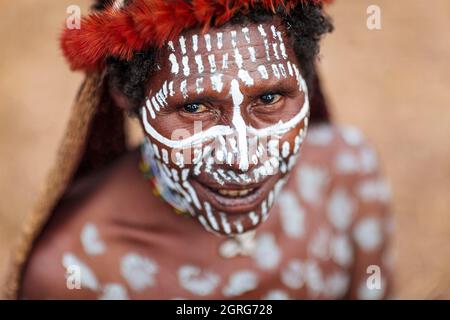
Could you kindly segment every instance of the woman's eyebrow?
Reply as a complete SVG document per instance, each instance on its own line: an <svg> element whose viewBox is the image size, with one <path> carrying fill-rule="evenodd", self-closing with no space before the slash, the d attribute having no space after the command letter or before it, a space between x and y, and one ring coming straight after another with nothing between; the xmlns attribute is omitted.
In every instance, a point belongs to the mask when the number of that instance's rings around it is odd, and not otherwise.
<svg viewBox="0 0 450 320"><path fill-rule="evenodd" d="M294 92L298 91L298 86L297 82L287 78L285 79L275 79L275 81L271 81L270 79L266 80L259 81L258 84L248 89L247 94L246 94L248 98L255 99L259 97L264 94L271 93L277 93L289 95L290 94L294 94Z"/></svg>
<svg viewBox="0 0 450 320"><path fill-rule="evenodd" d="M191 92L188 91L187 97L185 98L181 95L170 96L166 99L169 105L176 105L176 106L189 104L196 103L223 103L229 101L230 98L228 94L225 93L228 92L224 90L220 93L215 91L211 89L205 89L199 93L194 90Z"/></svg>
<svg viewBox="0 0 450 320"><path fill-rule="evenodd" d="M186 95L185 98L179 90L175 95L168 95L166 100L169 105L179 106L194 103L225 103L230 101L229 89L229 84L224 83L221 91L219 92L208 85L204 86L201 91L198 91L195 85L188 85L185 91ZM272 77L268 79L259 79L254 86L248 86L242 85L243 93L250 99L255 99L264 94L271 93L278 93L287 95L292 94L298 90L298 85L297 81L290 77L279 79Z"/></svg>

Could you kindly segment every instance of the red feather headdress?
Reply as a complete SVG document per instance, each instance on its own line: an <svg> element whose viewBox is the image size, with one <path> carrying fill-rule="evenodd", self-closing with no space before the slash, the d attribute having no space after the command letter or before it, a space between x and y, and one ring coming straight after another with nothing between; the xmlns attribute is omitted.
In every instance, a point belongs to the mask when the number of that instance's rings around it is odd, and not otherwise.
<svg viewBox="0 0 450 320"><path fill-rule="evenodd" d="M133 53L153 46L159 47L163 45L165 41L172 40L184 30L195 27L206 28L210 26L220 26L230 20L235 13L241 10L247 10L257 4L262 5L267 11L275 11L280 5L289 10L298 5L311 3L320 4L331 2L333 0L189 0L134 0L131 4L121 8L117 4L123 2L115 0L101 12L94 12L87 16L82 18L79 29L65 28L61 36L61 47L73 70L92 70L103 66L106 57L113 56L128 60L132 57Z"/></svg>

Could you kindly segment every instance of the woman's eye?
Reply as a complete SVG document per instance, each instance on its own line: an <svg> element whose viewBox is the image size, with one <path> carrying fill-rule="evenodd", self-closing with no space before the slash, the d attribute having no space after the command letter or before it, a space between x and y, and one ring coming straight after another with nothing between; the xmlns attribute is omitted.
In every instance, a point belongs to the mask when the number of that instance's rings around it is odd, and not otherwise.
<svg viewBox="0 0 450 320"><path fill-rule="evenodd" d="M206 111L208 109L203 104L193 103L191 104L187 104L183 106L183 110L188 113L201 113Z"/></svg>
<svg viewBox="0 0 450 320"><path fill-rule="evenodd" d="M276 94L268 93L270 94L265 94L259 97L258 103L268 105L276 103L280 100L282 96L280 94Z"/></svg>

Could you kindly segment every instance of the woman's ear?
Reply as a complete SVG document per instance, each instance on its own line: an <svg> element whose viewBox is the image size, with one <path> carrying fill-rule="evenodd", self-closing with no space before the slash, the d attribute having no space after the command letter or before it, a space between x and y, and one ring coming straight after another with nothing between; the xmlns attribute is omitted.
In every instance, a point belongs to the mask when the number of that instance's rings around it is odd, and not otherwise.
<svg viewBox="0 0 450 320"><path fill-rule="evenodd" d="M109 85L109 91L111 98L116 105L124 111L128 113L130 113L133 111L133 107L129 99L126 95L113 85Z"/></svg>

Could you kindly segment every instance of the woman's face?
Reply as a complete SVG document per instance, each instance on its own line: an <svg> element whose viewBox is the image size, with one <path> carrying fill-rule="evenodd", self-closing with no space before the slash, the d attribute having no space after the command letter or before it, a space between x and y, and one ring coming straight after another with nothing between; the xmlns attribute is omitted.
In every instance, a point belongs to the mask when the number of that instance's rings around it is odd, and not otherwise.
<svg viewBox="0 0 450 320"><path fill-rule="evenodd" d="M228 235L242 233L255 228L267 218L270 209L290 170L294 165L308 125L309 105L306 85L300 72L300 68L283 26L275 22L243 26L233 25L211 30L205 34L192 30L184 33L161 50L156 62L156 71L150 80L146 105L141 108L141 120L147 139L147 154L153 157L163 179L172 191L205 228L216 233Z"/></svg>

